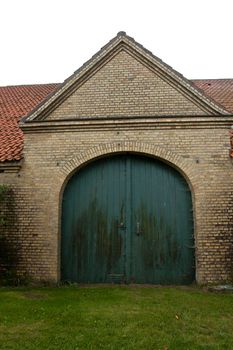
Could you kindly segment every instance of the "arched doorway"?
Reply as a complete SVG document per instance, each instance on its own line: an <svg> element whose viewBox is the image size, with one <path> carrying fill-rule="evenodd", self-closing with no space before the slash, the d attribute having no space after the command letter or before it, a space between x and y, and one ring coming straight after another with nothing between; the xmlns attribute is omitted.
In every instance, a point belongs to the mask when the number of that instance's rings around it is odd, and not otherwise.
<svg viewBox="0 0 233 350"><path fill-rule="evenodd" d="M187 183L180 173L170 166L158 160L148 157L130 154L121 154L94 161L74 174L67 184L63 195L62 216L61 253L61 278L68 281L86 283L142 283L165 284L188 284L194 280L193 222L191 193Z"/></svg>

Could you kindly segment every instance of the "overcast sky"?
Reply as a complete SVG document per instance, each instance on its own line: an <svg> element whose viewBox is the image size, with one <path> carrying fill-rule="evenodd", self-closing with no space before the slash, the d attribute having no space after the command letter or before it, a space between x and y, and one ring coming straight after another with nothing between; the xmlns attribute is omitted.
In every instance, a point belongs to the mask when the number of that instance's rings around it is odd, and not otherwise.
<svg viewBox="0 0 233 350"><path fill-rule="evenodd" d="M0 31L1 35L0 54L0 86L10 85L61 82L68 77L120 31L125 31L137 41L179 72L189 79L206 78L233 78L233 0L118 0L114 1L110 0L0 0Z"/></svg>

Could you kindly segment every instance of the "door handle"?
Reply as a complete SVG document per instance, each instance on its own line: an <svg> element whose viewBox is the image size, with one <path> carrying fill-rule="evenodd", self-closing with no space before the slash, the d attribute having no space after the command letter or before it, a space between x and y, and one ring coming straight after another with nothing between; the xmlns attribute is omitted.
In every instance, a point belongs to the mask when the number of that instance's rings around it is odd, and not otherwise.
<svg viewBox="0 0 233 350"><path fill-rule="evenodd" d="M127 228L126 227L125 223L124 222L120 222L118 225L118 228L123 229Z"/></svg>
<svg viewBox="0 0 233 350"><path fill-rule="evenodd" d="M136 235L138 235L138 236L142 234L142 231L140 227L140 222L137 222L136 225Z"/></svg>

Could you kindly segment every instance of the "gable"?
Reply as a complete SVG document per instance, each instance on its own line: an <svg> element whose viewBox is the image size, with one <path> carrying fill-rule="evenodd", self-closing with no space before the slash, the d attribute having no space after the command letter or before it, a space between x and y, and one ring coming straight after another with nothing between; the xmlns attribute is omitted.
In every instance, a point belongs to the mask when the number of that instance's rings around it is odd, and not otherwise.
<svg viewBox="0 0 233 350"><path fill-rule="evenodd" d="M175 86L168 82L136 59L123 49L75 91L45 119L52 120L101 117L122 117L172 115L202 115L207 113L196 104Z"/></svg>
<svg viewBox="0 0 233 350"><path fill-rule="evenodd" d="M22 158L23 142L24 137L22 132L34 127L41 131L42 124L47 127L59 127L63 124L72 126L72 122L52 123L56 120L74 120L74 125L81 124L74 119L102 118L145 117L155 116L154 120L156 124L161 116L168 116L168 118L163 118L159 122L166 120L166 123L180 123L181 118L172 120L169 116L203 116L210 115L215 118L207 118L213 122L218 121L215 117L232 115L233 109L232 99L233 93L233 79L215 80L199 80L189 81L182 76L124 33L121 32L69 78L62 84L51 84L20 86L0 87L0 148L0 163L7 161L16 161ZM52 121L46 124L36 122L44 120ZM224 123L227 119L227 125L232 125L231 119L226 118ZM201 123L201 118L194 118L197 124ZM82 122L86 125L93 125L90 121ZM135 120L129 122L134 126Z"/></svg>
<svg viewBox="0 0 233 350"><path fill-rule="evenodd" d="M220 115L230 114L224 108L206 96L194 85L128 36L123 32L121 32L63 83L57 91L34 110L25 118L24 122L47 120L55 120L104 117L114 117L165 116Z"/></svg>

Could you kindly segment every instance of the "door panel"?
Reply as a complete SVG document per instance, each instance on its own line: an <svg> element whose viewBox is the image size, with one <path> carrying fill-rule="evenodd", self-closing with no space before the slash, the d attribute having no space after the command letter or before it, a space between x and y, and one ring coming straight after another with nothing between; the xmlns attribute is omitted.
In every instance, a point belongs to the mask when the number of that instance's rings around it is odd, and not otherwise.
<svg viewBox="0 0 233 350"><path fill-rule="evenodd" d="M131 237L131 281L142 283L170 284L189 283L193 281L193 266L194 262L192 246L192 209L191 195L187 184L179 173L172 168L161 162L157 162L149 158L138 158L132 158L131 165L131 191L132 221L133 231Z"/></svg>
<svg viewBox="0 0 233 350"><path fill-rule="evenodd" d="M190 283L194 278L194 252L192 248L193 242L192 208L191 195L187 183L177 171L162 162L146 157L125 154L102 159L92 163L75 174L68 183L65 189L63 197L62 222L61 255L62 280L89 283L113 282L171 284Z"/></svg>
<svg viewBox="0 0 233 350"><path fill-rule="evenodd" d="M118 280L124 280L125 272L124 238L125 228L124 222L125 218L125 165L125 158L120 158L117 162L113 159L101 160L92 164L81 170L73 176L67 185L64 192L62 224L62 248L61 255L62 277L63 280L82 282L88 283L103 282Z"/></svg>

